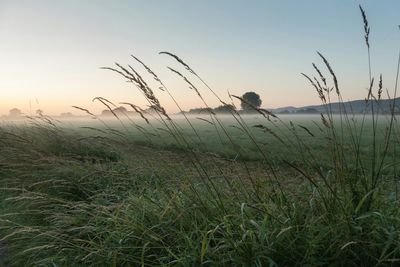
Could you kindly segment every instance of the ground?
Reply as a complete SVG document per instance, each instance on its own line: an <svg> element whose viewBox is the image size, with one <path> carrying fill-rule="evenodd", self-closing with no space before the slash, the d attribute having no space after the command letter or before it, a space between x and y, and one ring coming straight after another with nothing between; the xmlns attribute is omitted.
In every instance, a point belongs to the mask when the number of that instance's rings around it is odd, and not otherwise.
<svg viewBox="0 0 400 267"><path fill-rule="evenodd" d="M385 116L375 131L368 120L364 125L361 141L354 142L348 128L341 124L335 129L336 139L332 138L332 129L323 125L318 116L286 118L272 122L262 116L245 118L247 126L236 124L232 118L221 118L222 127L193 118L196 134L181 117L177 131L159 130L164 124L138 124L146 130L147 136L126 121L121 127L116 120L93 124L85 122L65 123L36 121L25 124L3 124L0 133L0 176L2 182L0 228L3 255L5 246L11 266L31 265L38 266L75 266L230 265L324 265L328 263L358 265L372 264L395 265L400 254L399 247L400 219L397 206L397 183L395 177L397 162L396 145L391 143L385 157ZM375 153L370 144L374 137L377 145ZM375 162L375 172L371 173L371 159ZM358 123L354 133L361 133Z"/></svg>

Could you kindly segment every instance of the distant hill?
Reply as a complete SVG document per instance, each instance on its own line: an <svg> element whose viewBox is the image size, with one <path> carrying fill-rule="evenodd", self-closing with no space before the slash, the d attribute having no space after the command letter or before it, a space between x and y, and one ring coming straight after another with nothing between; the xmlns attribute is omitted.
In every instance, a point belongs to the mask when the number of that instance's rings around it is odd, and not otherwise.
<svg viewBox="0 0 400 267"><path fill-rule="evenodd" d="M325 105L313 105L301 107L292 107L292 106L273 109L269 109L273 112L277 114L308 114L325 113L327 108L333 112L331 113L339 113L341 109L345 109L349 113L360 114L366 112L371 112L372 105L372 101L359 100L355 100L342 103L337 102ZM393 103L393 99L383 99L379 100L373 101L375 112L378 112L382 114L389 114L391 111L391 107ZM395 99L396 101L395 113L400 113L400 97Z"/></svg>
<svg viewBox="0 0 400 267"><path fill-rule="evenodd" d="M276 113L290 113L294 112L299 108L292 106L288 106L286 107L282 107L274 109L271 109Z"/></svg>

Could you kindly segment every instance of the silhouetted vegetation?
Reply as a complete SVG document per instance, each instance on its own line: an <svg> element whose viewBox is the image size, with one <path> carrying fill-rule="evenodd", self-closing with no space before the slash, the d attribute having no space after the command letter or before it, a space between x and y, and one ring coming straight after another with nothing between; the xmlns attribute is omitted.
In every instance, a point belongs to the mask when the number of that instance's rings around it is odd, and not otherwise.
<svg viewBox="0 0 400 267"><path fill-rule="evenodd" d="M14 108L10 110L8 116L12 118L19 117L23 115L23 114L20 109L16 108Z"/></svg>
<svg viewBox="0 0 400 267"><path fill-rule="evenodd" d="M241 101L241 107L243 110L250 111L254 111L254 107L258 108L261 107L262 101L260 97L257 93L253 92L246 92L246 93L242 95L242 99L246 100L245 101Z"/></svg>

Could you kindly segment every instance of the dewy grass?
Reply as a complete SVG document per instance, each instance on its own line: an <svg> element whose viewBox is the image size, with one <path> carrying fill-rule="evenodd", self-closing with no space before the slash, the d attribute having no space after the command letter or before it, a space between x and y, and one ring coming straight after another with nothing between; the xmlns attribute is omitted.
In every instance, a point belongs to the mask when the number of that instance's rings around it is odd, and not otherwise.
<svg viewBox="0 0 400 267"><path fill-rule="evenodd" d="M371 266L375 265L398 266L400 259L400 223L397 169L398 126L396 105L398 66L391 115L380 115L379 110L383 81L380 77L376 91L370 76L367 102L376 108L367 108L361 117L351 113L342 98L343 88L339 88L339 80L326 56L319 53L324 69L312 63L317 76L303 74L315 89L325 108L324 114L304 119L276 115L253 106L255 115L245 115L232 108L229 115L222 116L209 109L205 117L184 115L181 120L167 113L158 99L156 93L134 67L117 64L115 68L105 68L123 76L139 89L156 113L147 114L134 104L123 102L140 114L142 122L126 115L113 114L120 126L98 117L85 108L74 107L98 119L99 123L72 129L46 116L31 117L26 125L0 125L0 265L9 266L240 266ZM229 106L186 62L172 53L161 52L173 58L186 69L187 73L175 72L194 90L194 94L204 100L199 88L190 79L199 79L205 88L224 105ZM154 72L138 58L133 57L159 84L181 110L172 93ZM361 8L370 68L369 37L370 31L366 13ZM114 104L101 96L99 101L113 112ZM332 111L333 97L339 100L339 115Z"/></svg>

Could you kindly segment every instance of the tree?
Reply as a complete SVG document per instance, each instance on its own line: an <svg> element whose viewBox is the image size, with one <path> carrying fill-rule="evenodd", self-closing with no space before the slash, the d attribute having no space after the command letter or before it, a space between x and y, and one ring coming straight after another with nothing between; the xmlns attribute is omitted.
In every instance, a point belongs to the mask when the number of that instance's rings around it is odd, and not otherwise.
<svg viewBox="0 0 400 267"><path fill-rule="evenodd" d="M101 113L102 116L111 116L112 114L110 110L103 110Z"/></svg>
<svg viewBox="0 0 400 267"><path fill-rule="evenodd" d="M112 110L115 112L115 113L119 115L120 114L125 114L127 113L127 109L125 107L121 106L119 107L118 107Z"/></svg>
<svg viewBox="0 0 400 267"><path fill-rule="evenodd" d="M188 113L195 114L209 114L212 109L210 108L192 108L194 109L190 109Z"/></svg>
<svg viewBox="0 0 400 267"><path fill-rule="evenodd" d="M67 112L65 113L61 113L60 116L63 117L73 117L74 116L71 112Z"/></svg>
<svg viewBox="0 0 400 267"><path fill-rule="evenodd" d="M22 114L21 110L17 108L12 108L14 109L9 110L9 117L18 117L22 115Z"/></svg>
<svg viewBox="0 0 400 267"><path fill-rule="evenodd" d="M253 109L249 104L257 108L261 107L262 101L257 93L253 92L245 92L247 93L243 94L242 99L245 101L241 101L241 106L243 110L251 110Z"/></svg>
<svg viewBox="0 0 400 267"><path fill-rule="evenodd" d="M44 112L42 111L44 110L38 109L35 111L38 116L43 116Z"/></svg>
<svg viewBox="0 0 400 267"><path fill-rule="evenodd" d="M228 104L226 105L221 105L215 108L214 107L214 112L219 113L229 113L235 110L235 106L231 105L232 104Z"/></svg>

